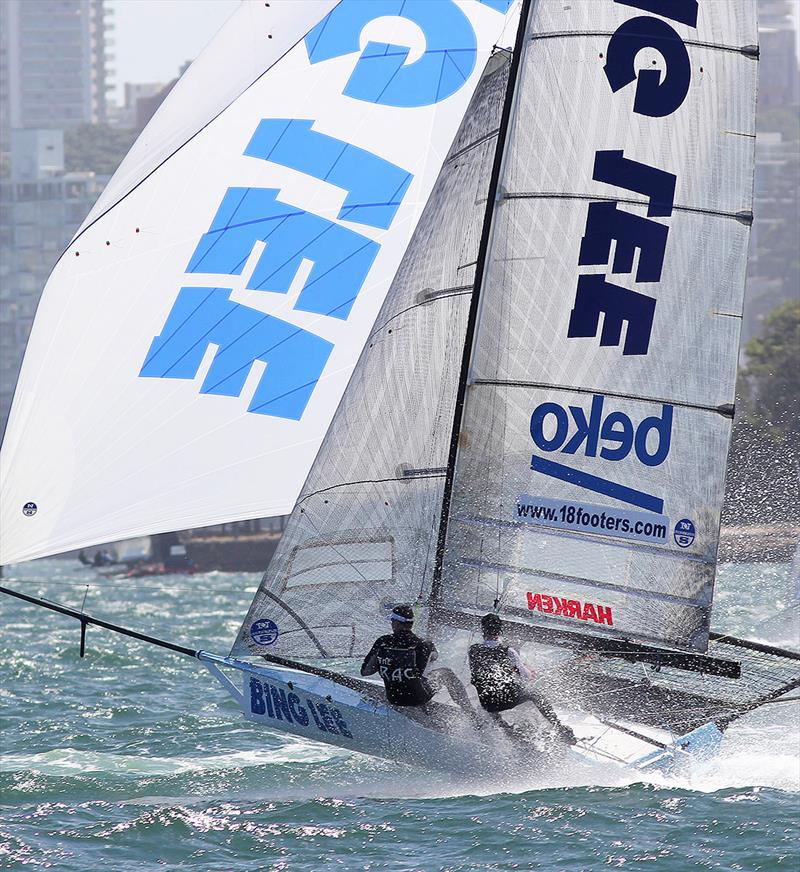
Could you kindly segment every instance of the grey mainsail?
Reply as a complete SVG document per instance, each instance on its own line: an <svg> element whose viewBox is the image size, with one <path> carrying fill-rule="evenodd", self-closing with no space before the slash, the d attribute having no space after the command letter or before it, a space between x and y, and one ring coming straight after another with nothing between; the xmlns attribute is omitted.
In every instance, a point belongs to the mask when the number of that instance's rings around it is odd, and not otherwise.
<svg viewBox="0 0 800 872"><path fill-rule="evenodd" d="M436 536L468 306L473 286L476 255L486 203L486 192L508 72L507 56L499 52L491 59L446 160L429 201L271 563L232 649L235 655L259 653L297 657L338 657L362 653L386 627L386 607L398 601L426 601L433 573ZM267 621L277 625L277 638L269 632Z"/></svg>
<svg viewBox="0 0 800 872"><path fill-rule="evenodd" d="M757 41L755 3L591 2L534 4L492 229L448 516L439 602L452 611L475 614L494 608L509 619L702 651L707 648L727 450L730 437L753 186Z"/></svg>

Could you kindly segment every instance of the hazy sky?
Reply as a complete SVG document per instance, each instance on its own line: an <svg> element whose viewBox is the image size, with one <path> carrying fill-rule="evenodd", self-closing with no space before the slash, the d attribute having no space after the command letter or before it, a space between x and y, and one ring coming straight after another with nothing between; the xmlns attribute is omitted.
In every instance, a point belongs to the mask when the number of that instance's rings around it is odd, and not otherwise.
<svg viewBox="0 0 800 872"><path fill-rule="evenodd" d="M116 101L122 103L124 82L167 82L176 76L179 68L185 61L194 59L239 4L239 0L107 0L114 11L115 30L112 35L116 42L111 51L116 55L113 63ZM794 0L793 7L796 23L800 18L800 0Z"/></svg>
<svg viewBox="0 0 800 872"><path fill-rule="evenodd" d="M176 76L179 68L184 62L195 58L239 4L239 0L110 0L109 4L114 10L115 29L110 36L116 41L110 51L116 56L111 64L114 68L115 95L117 102L122 103L124 82L167 82Z"/></svg>

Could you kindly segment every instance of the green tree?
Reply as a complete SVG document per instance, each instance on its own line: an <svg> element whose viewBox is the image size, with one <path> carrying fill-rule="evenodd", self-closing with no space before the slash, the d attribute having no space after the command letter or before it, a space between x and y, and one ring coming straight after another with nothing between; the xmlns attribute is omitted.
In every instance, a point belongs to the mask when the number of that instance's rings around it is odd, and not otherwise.
<svg viewBox="0 0 800 872"><path fill-rule="evenodd" d="M748 418L764 425L774 437L772 441L781 441L790 434L800 435L800 300L790 300L771 311L765 318L762 333L749 341L746 347L748 362L741 374L747 386L746 395Z"/></svg>
<svg viewBox="0 0 800 872"><path fill-rule="evenodd" d="M65 132L64 142L65 154L65 169L71 172L92 171L100 175L112 175L132 144L135 137L135 131L115 129L105 124L82 124Z"/></svg>
<svg viewBox="0 0 800 872"><path fill-rule="evenodd" d="M800 501L797 497L800 466L800 306L800 300L793 300L776 307L765 317L760 334L747 344L748 364L740 371L737 389L737 410L729 458L723 524L768 524L800 523Z"/></svg>

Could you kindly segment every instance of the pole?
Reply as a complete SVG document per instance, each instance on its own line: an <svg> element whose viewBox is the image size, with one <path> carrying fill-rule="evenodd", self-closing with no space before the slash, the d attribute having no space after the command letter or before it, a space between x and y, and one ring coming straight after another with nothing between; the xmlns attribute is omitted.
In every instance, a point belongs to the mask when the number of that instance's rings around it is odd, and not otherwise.
<svg viewBox="0 0 800 872"><path fill-rule="evenodd" d="M153 636L128 629L119 625L96 618L74 609L4 587L0 585L0 593L5 594L24 601L71 617L79 621L81 625L80 655L84 657L85 647L85 637L87 625L94 625L186 656L197 658L200 652L196 650L157 638Z"/></svg>
<svg viewBox="0 0 800 872"><path fill-rule="evenodd" d="M474 284L468 316L451 435L438 532L431 593L431 600L435 603L440 599L444 554L458 448L472 351L479 311L480 295L484 277L494 214L510 119L516 91L516 86L532 0L523 0L510 68L491 174L487 200L477 258Z"/></svg>

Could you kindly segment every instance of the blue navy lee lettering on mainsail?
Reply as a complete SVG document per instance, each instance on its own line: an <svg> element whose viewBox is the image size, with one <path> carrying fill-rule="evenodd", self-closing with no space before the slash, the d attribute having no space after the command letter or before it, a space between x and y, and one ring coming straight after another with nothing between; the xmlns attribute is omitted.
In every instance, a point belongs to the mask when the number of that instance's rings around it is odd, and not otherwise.
<svg viewBox="0 0 800 872"><path fill-rule="evenodd" d="M633 110L637 114L654 117L663 117L671 114L679 108L687 96L691 78L691 66L687 50L679 34L668 23L645 15L627 20L613 34L607 48L607 60L605 74L612 91L616 92L635 81L637 81ZM653 69L636 70L635 61L637 54L645 48L655 49L663 56L666 66L666 73Z"/></svg>
<svg viewBox="0 0 800 872"><path fill-rule="evenodd" d="M652 219L672 215L677 176L624 156L622 150L598 150L595 154L593 180L648 196L647 218L629 211L614 201L589 203L585 233L580 245L579 266L608 266L612 274L631 274L638 251L638 265L633 279L637 284L659 284L662 275L669 232L668 225ZM665 18L694 27L697 21L697 0L614 0L618 4L661 16L635 16L622 23L611 37L605 56L604 74L614 94L636 82L633 112L646 117L661 118L675 113L686 99L691 79L691 64L684 42ZM600 328L600 346L622 346L622 356L648 354L657 303L656 296L609 282L602 272L579 274L575 298L567 329L567 338L593 338ZM637 54L648 47L662 56L664 69L636 68Z"/></svg>
<svg viewBox="0 0 800 872"><path fill-rule="evenodd" d="M413 173L361 147L315 129L313 119L261 118L244 150L245 156L286 167L347 192L335 221L307 211L289 202L277 188L228 187L206 232L200 238L186 268L186 273L212 277L206 285L201 279L181 288L159 334L153 339L138 375L146 378L195 379L210 346L216 350L199 393L238 398L256 361L266 364L248 408L248 412L300 421L334 347L331 342L290 322L235 301L230 276L243 276L245 290L287 294L305 260L312 266L292 308L346 322L380 250L380 244L354 227L390 229L413 179ZM347 97L378 105L412 108L436 104L458 91L474 71L477 55L477 37L467 16L453 0L372 0L342 0L304 39L310 64L360 52L343 92ZM415 23L425 40L423 55L408 63L411 47L369 41L361 52L361 34L370 21L389 15ZM485 7L505 14L512 0L479 0Z"/></svg>

